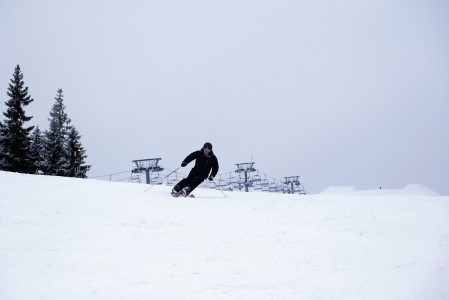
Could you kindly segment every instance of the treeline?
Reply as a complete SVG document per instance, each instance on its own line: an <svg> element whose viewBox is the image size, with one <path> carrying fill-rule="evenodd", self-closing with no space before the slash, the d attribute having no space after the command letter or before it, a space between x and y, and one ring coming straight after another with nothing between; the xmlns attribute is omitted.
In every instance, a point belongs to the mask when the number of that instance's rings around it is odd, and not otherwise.
<svg viewBox="0 0 449 300"><path fill-rule="evenodd" d="M4 121L0 121L0 170L23 173L52 175L85 178L90 166L85 164L86 152L80 141L81 137L65 111L65 106L63 102L63 91L59 89L56 95L54 104L50 112L49 123L49 128L42 132L38 126L27 126L26 123L30 122L33 116L27 116L24 108L34 101L28 93L28 87L24 87L23 75L19 65L17 65L7 91L9 99L5 102L6 110L3 114L5 118Z"/></svg>

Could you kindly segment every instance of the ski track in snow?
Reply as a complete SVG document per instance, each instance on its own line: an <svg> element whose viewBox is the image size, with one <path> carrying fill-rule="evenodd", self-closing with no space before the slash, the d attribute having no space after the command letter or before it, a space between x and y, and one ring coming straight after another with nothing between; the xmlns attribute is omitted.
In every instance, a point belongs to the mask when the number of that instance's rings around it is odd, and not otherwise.
<svg viewBox="0 0 449 300"><path fill-rule="evenodd" d="M426 195L426 189L415 189L416 196L408 192L334 193L329 192L316 195L288 195L264 193L227 192L227 199L217 190L196 189L196 198L172 198L168 186L156 186L144 193L146 185L28 175L0 172L0 299L272 299L449 299L449 197Z"/></svg>

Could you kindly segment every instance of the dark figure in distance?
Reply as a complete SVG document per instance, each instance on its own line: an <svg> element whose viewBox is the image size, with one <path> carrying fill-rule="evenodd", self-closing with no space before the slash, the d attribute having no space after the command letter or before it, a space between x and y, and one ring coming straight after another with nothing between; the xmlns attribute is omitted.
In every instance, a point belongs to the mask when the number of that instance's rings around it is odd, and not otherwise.
<svg viewBox="0 0 449 300"><path fill-rule="evenodd" d="M212 144L207 142L204 145L201 150L195 151L190 154L182 161L181 166L184 167L192 161L195 160L195 164L187 177L183 179L175 185L171 192L174 197L182 196L186 197L189 196L192 191L207 178L211 181L213 180L217 173L219 168L217 157L215 155L212 150Z"/></svg>

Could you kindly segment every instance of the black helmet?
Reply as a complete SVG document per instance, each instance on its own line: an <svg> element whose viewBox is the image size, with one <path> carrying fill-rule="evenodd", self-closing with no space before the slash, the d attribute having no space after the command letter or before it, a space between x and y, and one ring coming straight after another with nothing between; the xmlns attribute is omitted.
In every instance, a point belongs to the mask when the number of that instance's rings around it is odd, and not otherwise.
<svg viewBox="0 0 449 300"><path fill-rule="evenodd" d="M208 142L206 142L203 147L203 149L207 149L212 150L212 144Z"/></svg>

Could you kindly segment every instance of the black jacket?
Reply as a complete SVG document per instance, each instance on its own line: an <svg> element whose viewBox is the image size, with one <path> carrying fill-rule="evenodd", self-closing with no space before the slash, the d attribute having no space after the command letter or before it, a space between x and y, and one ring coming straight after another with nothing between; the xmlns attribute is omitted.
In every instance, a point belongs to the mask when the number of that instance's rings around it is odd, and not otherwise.
<svg viewBox="0 0 449 300"><path fill-rule="evenodd" d="M198 150L193 152L186 157L183 161L187 164L196 159L195 166L191 169L204 177L208 177L210 171L211 172L211 176L215 177L218 172L219 167L218 160L212 150L206 156L202 150Z"/></svg>

